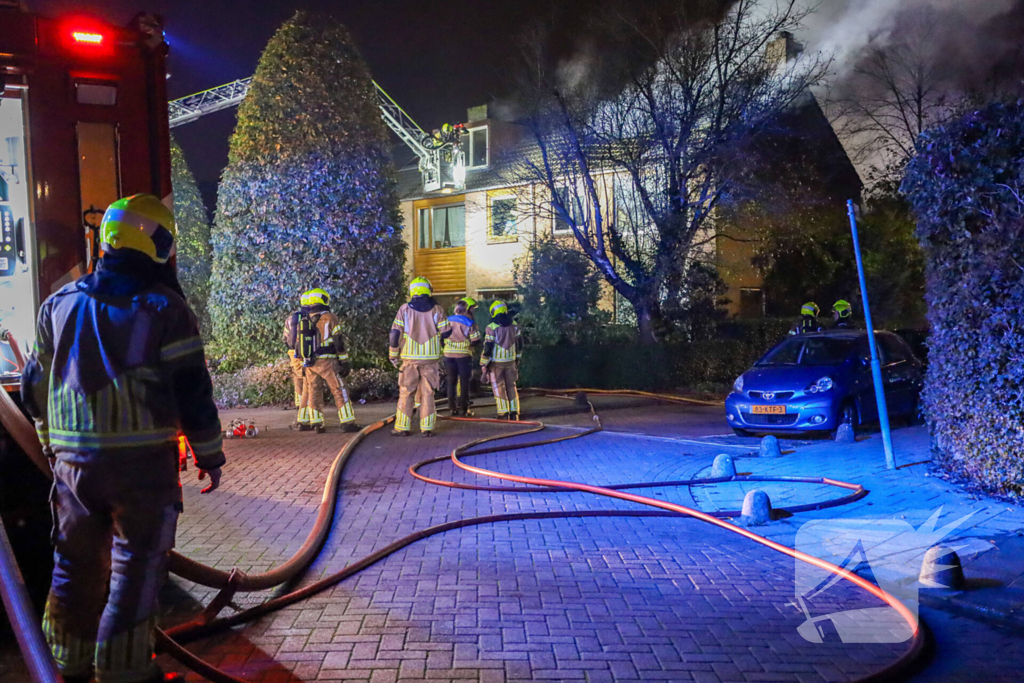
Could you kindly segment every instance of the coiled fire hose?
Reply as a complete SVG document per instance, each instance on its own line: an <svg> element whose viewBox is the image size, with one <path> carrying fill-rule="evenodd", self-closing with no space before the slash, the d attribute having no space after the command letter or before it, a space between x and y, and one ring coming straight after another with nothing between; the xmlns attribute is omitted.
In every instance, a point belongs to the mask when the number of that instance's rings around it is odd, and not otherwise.
<svg viewBox="0 0 1024 683"><path fill-rule="evenodd" d="M181 645L258 618L320 593L417 541L448 531L484 524L531 519L614 517L689 516L741 535L774 550L833 573L886 602L909 624L913 634L908 649L893 663L860 681L890 680L911 665L923 651L926 643L925 625L900 602L875 584L831 563L784 546L719 518L739 516L737 511L706 513L668 502L623 492L628 489L715 483L734 481L784 481L826 484L854 491L849 495L823 502L778 509L793 512L841 505L863 497L867 492L860 486L825 478L739 476L726 478L664 482L645 482L598 487L581 483L525 477L475 467L460 460L468 456L542 446L587 436L604 429L591 403L587 402L596 425L580 433L548 439L479 448L485 444L535 433L545 429L544 423L532 421L511 422L480 418L446 418L451 421L512 424L526 428L513 432L477 439L455 448L449 456L428 459L409 467L410 474L425 483L477 490L531 492L580 491L647 505L657 510L614 510L558 511L500 514L463 519L434 526L410 534L331 575L228 617L218 618L217 614L226 606L235 592L262 590L294 579L314 561L331 527L341 473L348 459L365 437L393 422L393 417L366 426L344 447L332 464L313 529L298 553L276 569L249 577L238 571L224 572L201 564L172 552L171 571L190 581L223 590L197 619L164 631L156 629L157 647L214 683L247 683L199 659ZM484 486L437 480L418 473L425 465L449 459L459 468L477 475L529 486ZM604 395L643 397L671 403L711 403L675 396L633 391L587 390L558 391L538 390L531 393L564 397L581 391ZM9 415L0 410L6 427ZM15 437L27 435L23 427ZM42 457L37 440L34 446ZM19 412L18 417L29 427Z"/></svg>

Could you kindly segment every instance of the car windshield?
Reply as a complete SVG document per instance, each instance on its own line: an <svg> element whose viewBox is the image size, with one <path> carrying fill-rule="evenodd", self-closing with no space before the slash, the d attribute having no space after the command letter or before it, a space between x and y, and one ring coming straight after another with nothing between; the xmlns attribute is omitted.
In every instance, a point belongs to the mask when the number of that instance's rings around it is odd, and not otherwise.
<svg viewBox="0 0 1024 683"><path fill-rule="evenodd" d="M852 354L856 347L856 340L847 338L812 337L808 338L795 337L784 342L768 353L757 365L763 366L792 365L815 366L840 364Z"/></svg>

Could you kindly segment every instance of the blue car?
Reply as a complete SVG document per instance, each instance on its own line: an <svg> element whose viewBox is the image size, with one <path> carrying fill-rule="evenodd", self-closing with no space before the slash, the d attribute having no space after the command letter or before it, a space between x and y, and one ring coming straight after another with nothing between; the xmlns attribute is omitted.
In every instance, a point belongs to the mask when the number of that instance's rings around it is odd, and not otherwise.
<svg viewBox="0 0 1024 683"><path fill-rule="evenodd" d="M877 421L878 414L871 371L867 332L863 330L838 330L791 336L777 345L735 381L733 390L726 400L727 420L737 435L748 436L753 432L787 432L834 431L845 421L857 426ZM905 341L890 332L875 332L889 415L916 420L919 411L918 400L923 381L923 366Z"/></svg>

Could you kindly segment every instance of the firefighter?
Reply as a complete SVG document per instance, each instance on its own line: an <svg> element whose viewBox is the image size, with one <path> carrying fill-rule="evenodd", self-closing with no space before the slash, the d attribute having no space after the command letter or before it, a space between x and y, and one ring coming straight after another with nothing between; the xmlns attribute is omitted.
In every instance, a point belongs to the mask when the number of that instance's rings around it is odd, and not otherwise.
<svg viewBox="0 0 1024 683"><path fill-rule="evenodd" d="M817 318L821 311L815 302L806 302L800 309L801 318L790 331L790 335L804 334L821 331L821 327L818 322Z"/></svg>
<svg viewBox="0 0 1024 683"><path fill-rule="evenodd" d="M303 296L307 309L306 317L300 318L297 336L297 354L301 357L304 368L305 381L297 419L300 429L307 424L320 433L324 429L322 383L326 383L334 398L343 432L357 432L361 428L356 424L354 410L343 379L350 374L351 366L341 333L340 320L330 311L330 296L325 290L318 288L306 292Z"/></svg>
<svg viewBox="0 0 1024 683"><path fill-rule="evenodd" d="M393 365L400 367L398 403L393 434L397 436L409 436L411 429L411 416L418 398L419 401L420 430L424 437L433 436L436 418L434 394L439 384L439 362L442 355L442 342L452 334L451 326L442 307L433 300L430 282L426 278L416 277L410 284L410 301L399 308L389 335L389 357Z"/></svg>
<svg viewBox="0 0 1024 683"><path fill-rule="evenodd" d="M852 322L852 307L850 303L844 300L839 300L834 303L832 311L834 322L833 329L850 329L853 327Z"/></svg>
<svg viewBox="0 0 1024 683"><path fill-rule="evenodd" d="M484 343L484 348L480 362L482 369L482 380L491 382L496 401L496 405L499 419L509 419L515 421L519 419L519 399L516 384L518 377L518 364L522 356L522 339L518 327L503 301L497 300L490 305L492 321L487 327Z"/></svg>
<svg viewBox="0 0 1024 683"><path fill-rule="evenodd" d="M65 681L88 681L93 674L99 683L131 683L163 680L153 660L152 632L156 623L158 590L163 585L182 502L178 471L177 433L183 433L191 444L202 480L208 473L211 483L202 493L217 489L224 460L221 443L221 428L196 320L184 299L167 284L176 233L173 215L155 196L142 194L115 201L105 212L100 226L101 256L95 271L49 296L39 311L35 347L22 378L22 398L53 468L54 569L42 627Z"/></svg>
<svg viewBox="0 0 1024 683"><path fill-rule="evenodd" d="M445 340L444 357L447 379L448 408L453 416L469 416L469 392L472 375L473 347L480 343L481 336L473 317L478 302L467 296L456 303L453 316L448 319L451 325L452 334ZM458 403L455 402L458 388Z"/></svg>
<svg viewBox="0 0 1024 683"><path fill-rule="evenodd" d="M294 402L296 410L301 408L301 402L304 391L304 384L306 380L302 358L298 356L297 337L299 324L302 318L308 316L309 306L306 293L300 297L300 309L291 313L285 321L283 340L286 345L294 388ZM314 375L310 378L314 383L312 390L322 392L322 381L319 376ZM307 419L304 423L297 420L295 427L302 429L312 428Z"/></svg>

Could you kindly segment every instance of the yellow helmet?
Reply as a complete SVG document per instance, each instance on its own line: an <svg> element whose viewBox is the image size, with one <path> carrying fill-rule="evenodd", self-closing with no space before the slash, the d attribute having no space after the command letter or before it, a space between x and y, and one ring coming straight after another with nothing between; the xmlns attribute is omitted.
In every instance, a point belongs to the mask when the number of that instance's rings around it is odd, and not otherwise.
<svg viewBox="0 0 1024 683"><path fill-rule="evenodd" d="M316 288L303 293L301 301L302 305L310 306L320 304L326 306L330 306L330 296L326 291L321 288Z"/></svg>
<svg viewBox="0 0 1024 683"><path fill-rule="evenodd" d="M491 305L489 310L492 317L505 313L508 311L506 303L500 300L495 300Z"/></svg>
<svg viewBox="0 0 1024 683"><path fill-rule="evenodd" d="M812 302L804 303L801 309L801 315L806 316L811 316L816 317L820 314L820 310L816 303Z"/></svg>
<svg viewBox="0 0 1024 683"><path fill-rule="evenodd" d="M459 300L466 305L467 310L472 308L478 306L478 302L471 297L467 296Z"/></svg>
<svg viewBox="0 0 1024 683"><path fill-rule="evenodd" d="M409 289L411 297L430 295L432 292L432 286L428 279L424 277L416 277L411 281Z"/></svg>
<svg viewBox="0 0 1024 683"><path fill-rule="evenodd" d="M837 300L833 306L833 311L838 314L840 318L850 317L852 314L852 307L850 303L844 300Z"/></svg>
<svg viewBox="0 0 1024 683"><path fill-rule="evenodd" d="M116 201L110 205L104 214L100 228L101 250L108 251L123 249L133 249L147 255L155 262L161 264L166 263L175 252L176 227L173 213L156 197L150 194L137 194Z"/></svg>

